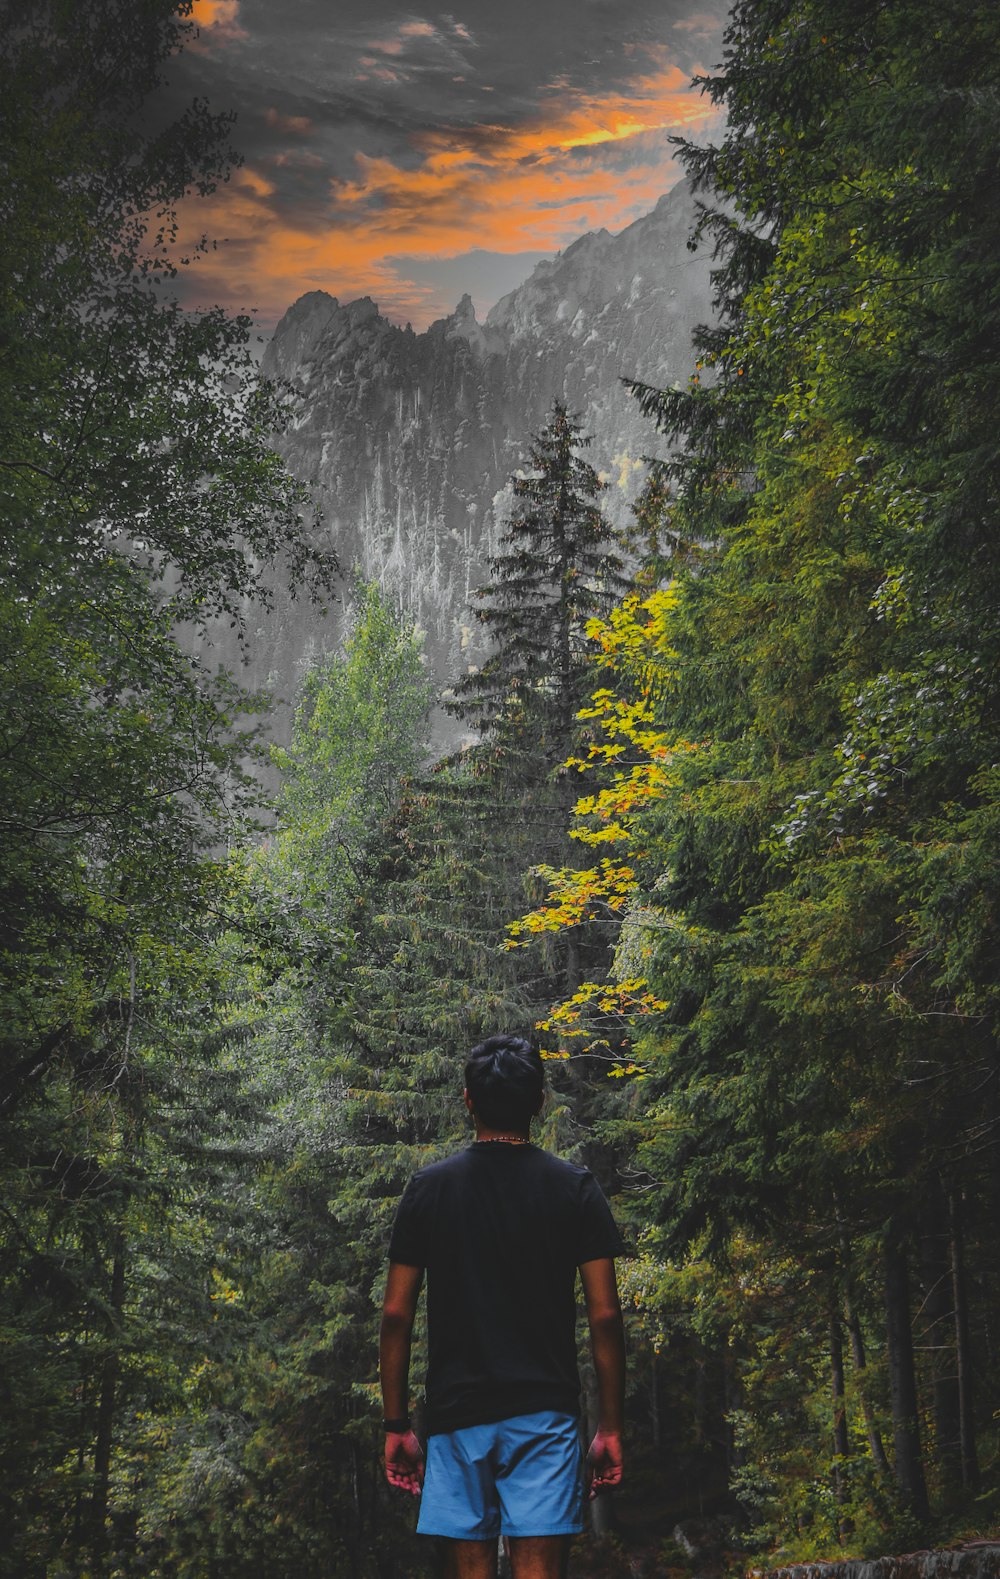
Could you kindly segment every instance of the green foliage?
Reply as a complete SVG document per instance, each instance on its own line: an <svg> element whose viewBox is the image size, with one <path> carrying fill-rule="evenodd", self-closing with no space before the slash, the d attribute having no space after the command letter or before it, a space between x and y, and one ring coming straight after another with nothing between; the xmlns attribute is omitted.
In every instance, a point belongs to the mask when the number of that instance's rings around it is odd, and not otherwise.
<svg viewBox="0 0 1000 1579"><path fill-rule="evenodd" d="M114 1451L125 1418L149 1423L178 1400L195 1334L211 1327L213 1144L238 1122L240 1082L226 1050L235 1026L205 1042L198 1025L225 996L211 944L231 887L219 850L245 826L257 795L244 769L251 704L224 675L214 680L176 641L180 621L199 632L219 616L239 622L264 560L284 557L296 582L331 568L306 542L303 495L269 445L283 418L283 399L255 376L247 320L183 313L168 295L177 257L173 207L187 191L208 192L228 167L227 121L198 106L152 136L137 129L166 57L184 40L189 4L100 2L86 6L4 4L0 82L4 264L0 287L0 691L0 799L5 837L0 862L0 1091L4 1164L0 1267L5 1333L1 1441L6 1531L4 1570L21 1578L87 1562L95 1575L107 1571L111 1543L128 1529L106 1522L118 1472Z"/></svg>
<svg viewBox="0 0 1000 1579"><path fill-rule="evenodd" d="M478 591L478 615L496 645L480 669L461 680L451 710L477 727L499 750L505 746L512 757L504 769L510 779L538 772L538 763L550 773L562 767L576 734L575 716L585 697L592 656L585 637L588 619L607 610L614 595L626 587L616 532L601 514L597 501L604 486L593 467L577 452L590 441L557 400L546 427L531 442L528 467L512 476L511 487L518 509L505 526L498 555L491 560L491 581Z"/></svg>
<svg viewBox="0 0 1000 1579"><path fill-rule="evenodd" d="M278 755L285 774L274 830L236 863L243 894L238 925L227 942L243 997L255 1006L252 1083L261 1107L253 1142L261 1167L232 1181L251 1228L237 1255L246 1346L192 1371L188 1404L170 1423L167 1451L155 1466L157 1517L144 1516L143 1549L171 1572L201 1576L208 1551L233 1574L372 1574L409 1534L406 1513L391 1504L378 1464L376 1353L378 1304L389 1223L405 1178L453 1130L455 1070L424 1003L406 1013L416 991L443 994L424 971L412 980L404 953L408 938L386 907L406 879L408 855L402 837L409 778L423 762L429 730L430 691L414 634L399 625L374 587L359 587L353 623L340 651L320 661L306 678L290 747ZM448 1118L439 1089L447 1081Z"/></svg>
<svg viewBox="0 0 1000 1579"><path fill-rule="evenodd" d="M729 116L721 145L683 150L720 250L718 325L701 333L686 388L636 391L677 452L651 475L630 541L645 557L629 590L577 427L560 404L533 446L479 611L495 650L454 701L480 738L445 764L427 765L430 695L417 641L372 587L358 587L347 639L306 676L272 828L252 829L250 700L181 651L175 630L240 619L263 560L284 555L295 583L329 570L302 530L306 502L268 448L284 399L255 378L242 320L182 313L169 299L176 201L225 177L228 123L199 106L151 138L135 128L190 6L105 0L87 7L4 5L0 476L4 847L0 861L2 1220L5 1574L373 1576L405 1561L411 1518L391 1502L378 1470L375 1335L386 1241L396 1199L412 1169L461 1141L461 1054L490 1030L541 1028L555 1059L542 1141L590 1158L622 1193L641 1251L621 1279L632 1335L637 1477L664 1510L724 1512L764 1556L826 1556L968 1528L983 1512L976 1476L995 1470L997 1245L998 591L998 11L955 1L741 0L730 16L722 68L704 85Z"/></svg>
<svg viewBox="0 0 1000 1579"><path fill-rule="evenodd" d="M468 1124L460 1098L464 1052L500 1024L530 1031L536 1004L553 986L536 958L504 949L506 924L523 901L523 873L533 837L558 837L560 809L545 783L526 784L513 755L497 758L491 740L428 772L426 764L431 696L416 640L370 585L358 589L353 622L340 650L318 663L305 680L291 745L275 755L284 775L274 830L235 863L244 894L240 925L229 945L247 1000L260 1006L253 1039L257 1095L269 1112L256 1144L269 1165L243 1204L257 1224L254 1250L241 1257L241 1307L252 1342L249 1350L193 1372L189 1408L176 1413L155 1472L157 1519L143 1518L142 1548L153 1557L167 1511L172 1534L161 1560L181 1564L189 1547L211 1552L233 1572L262 1559L275 1573L373 1573L410 1538L408 1512L392 1504L378 1466L376 1347L378 1310L390 1224L400 1192L413 1169L461 1143ZM542 1123L545 1142L574 1142L579 1128L572 1104L556 1094ZM505 844L496 839L498 808L519 808L519 823ZM527 725L519 742L533 762L545 751ZM420 1375L423 1347L418 1334L413 1379ZM277 1519L282 1533L280 1554L269 1532Z"/></svg>
<svg viewBox="0 0 1000 1579"><path fill-rule="evenodd" d="M922 1470L928 1469L940 1513L962 1502L948 1455L956 1398L921 1356L916 1381L927 1404L922 1455L906 1390L912 1299L901 1316L898 1264L928 1299L943 1274L954 1286L937 1338L964 1376L966 1506L977 1479L968 1413L995 1409L995 1375L972 1402L967 1366L993 1285L989 1273L965 1310L964 1265L995 1265L992 1229L971 1203L993 1195L982 1141L995 1127L996 1052L994 860L979 837L995 816L997 626L995 324L984 299L982 338L971 330L970 306L996 272L995 170L998 39L995 9L778 0L733 9L721 72L705 85L729 113L724 142L683 154L710 202L702 223L720 242L719 326L699 336L700 360L685 390L637 390L644 407L684 448L660 476L662 522L652 546L679 545L669 682L654 692L660 735L698 743L629 828L643 858L624 936L644 954L650 990L667 1007L637 1024L633 1133L661 1226L661 1248L677 1256L706 1248L724 1266L741 1234L764 1239L772 1266L792 1257L802 1279L775 1298L802 1325L788 1329L801 1410L824 1338L810 1332L810 1282L828 1279L837 1308L864 1293L868 1344L886 1355L899 1496L926 1533ZM863 1478L880 1490L864 1516L804 1416L790 1421L784 1374L762 1350L743 1361L734 1485L767 1538L829 1546L894 1528L870 1425ZM933 1235L943 1196L950 1200L950 1271L934 1273ZM895 1312L882 1327L882 1293ZM786 1420L770 1434L769 1410Z"/></svg>
<svg viewBox="0 0 1000 1579"><path fill-rule="evenodd" d="M137 937L182 936L215 882L208 853L239 826L250 786L238 769L236 732L249 701L179 650L173 631L182 619L202 628L215 615L238 620L244 599L255 591L260 560L288 552L293 576L325 569L301 532L303 497L269 446L267 435L281 425L281 403L253 374L246 320L185 313L159 289L177 266L171 230L173 205L190 188L208 191L227 166L226 121L197 107L153 138L135 131L136 109L155 87L161 61L184 37L175 6L156 0L138 7L103 2L86 8L6 5L3 12L4 281L2 299L3 478L1 489L4 750L0 784L6 831L17 844L0 876L4 930L0 950L5 998L14 1006L5 1058L6 1099L17 1102L115 990L106 980L136 948Z"/></svg>

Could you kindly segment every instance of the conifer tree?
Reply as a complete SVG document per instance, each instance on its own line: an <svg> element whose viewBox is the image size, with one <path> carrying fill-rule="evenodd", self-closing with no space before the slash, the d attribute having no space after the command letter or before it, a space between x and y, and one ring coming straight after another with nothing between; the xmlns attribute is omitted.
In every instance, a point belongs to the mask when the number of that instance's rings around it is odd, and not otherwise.
<svg viewBox="0 0 1000 1579"><path fill-rule="evenodd" d="M723 1259L739 1234L762 1234L769 1250L832 1280L838 1308L828 1336L830 1373L842 1372L841 1315L851 1338L859 1389L866 1366L854 1319L861 1305L869 1348L888 1362L898 1498L917 1522L976 1484L975 1421L996 1408L997 1378L981 1372L975 1397L968 1368L994 1287L986 1271L977 1316L969 1301L968 1240L977 1243L982 1267L995 1266L995 1174L983 1161L996 1132L996 894L998 621L997 616L996 202L996 117L998 20L995 8L909 1L879 9L849 0L757 0L734 7L721 70L704 85L729 113L723 144L685 150L707 202L704 225L720 239L719 323L699 337L700 360L685 390L639 391L645 409L682 448L672 468L671 535L699 545L697 575L679 576L676 681L656 720L699 743L639 831L658 866L633 912L652 959L651 984L665 1008L648 1050L647 1137L639 1157L655 1179L665 1246L713 1245ZM931 1369L913 1327L931 1316L956 1384ZM945 1265L953 1283L948 1319L925 1301Z"/></svg>
<svg viewBox="0 0 1000 1579"><path fill-rule="evenodd" d="M499 551L490 561L491 581L477 593L479 618L495 644L484 665L459 684L451 710L480 731L480 741L464 755L465 797L469 846L489 851L487 882L502 920L496 947L503 948L505 930L522 912L538 871L580 863L566 830L577 792L576 775L569 762L581 732L577 714L594 685L594 645L587 636L588 621L607 610L626 586L619 534L598 505L606 485L580 451L590 443L561 401L555 402L547 425L531 440L528 465L510 480L517 508L502 533ZM533 1019L539 1019L559 993L578 984L588 948L603 955L604 943L581 928L518 962ZM498 842L494 831L502 824L505 838Z"/></svg>
<svg viewBox="0 0 1000 1579"><path fill-rule="evenodd" d="M602 513L598 501L607 484L578 452L590 442L561 402L555 401L547 426L531 440L529 467L515 474L510 483L518 509L504 528L499 553L490 560L491 582L477 592L477 613L495 646L480 670L460 682L452 708L459 717L476 726L488 742L519 754L525 774L550 775L569 756L576 727L576 715L588 691L590 653L586 635L587 620L607 609L615 594L625 588L619 534Z"/></svg>
<svg viewBox="0 0 1000 1579"><path fill-rule="evenodd" d="M229 118L199 103L143 132L168 59L192 35L191 0L99 0L82 7L41 0L0 0L0 130L4 267L0 276L0 801L4 834L0 851L0 1194L4 1199L0 1244L2 1550L0 1575L109 1571L127 1412L147 1415L173 1390L175 1362L210 1306L204 1283L175 1303L163 1291L202 1256L190 1151L215 1139L209 1114L217 1053L187 1028L218 995L212 939L232 896L222 849L260 796L243 768L248 740L237 728L253 702L178 646L178 625L203 632L219 617L240 626L260 589L261 565L281 555L296 584L330 569L303 529L307 498L270 447L283 424L283 398L258 377L246 318L185 311L170 295L182 259L174 219L184 197L209 193L230 167Z"/></svg>
<svg viewBox="0 0 1000 1579"><path fill-rule="evenodd" d="M803 1430L774 1432L782 1375L766 1358L782 1325L803 1342L794 1372L822 1372L826 1446L814 1435L808 1522L830 1542L892 1520L890 1474L910 1529L973 1491L984 1443L973 1427L995 1409L1000 1377L981 1366L994 1290L996 1173L985 1160L996 1138L997 771L997 311L996 176L997 9L908 1L878 9L851 0L752 0L734 6L722 68L703 85L729 112L723 144L684 150L721 249L716 325L699 333L688 387L637 393L676 447L660 540L678 548L662 626L652 599L615 617L609 636L620 667L595 705L607 732L650 754L649 773L592 799L577 836L609 817L619 861L565 882L525 924L562 926L599 892L616 905L632 887L617 965L621 998L640 984L648 1011L635 1053L631 1130L659 1222L659 1252L680 1260L710 1252L722 1274L752 1244L768 1289L765 1343L752 1336L752 1299L730 1352L742 1398L733 1489L765 1540L802 1528L805 1506L792 1463L806 1449ZM871 1381L881 1373L888 1384L893 1443L887 1460ZM652 641L652 674L635 671Z"/></svg>

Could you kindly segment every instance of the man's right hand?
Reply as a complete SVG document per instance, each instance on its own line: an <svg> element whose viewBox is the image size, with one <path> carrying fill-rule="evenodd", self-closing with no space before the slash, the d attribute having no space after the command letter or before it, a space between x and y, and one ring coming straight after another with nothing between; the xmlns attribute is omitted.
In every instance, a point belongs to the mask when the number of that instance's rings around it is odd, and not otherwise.
<svg viewBox="0 0 1000 1579"><path fill-rule="evenodd" d="M620 1434L604 1432L599 1429L595 1435L587 1455L587 1466L589 1482L589 1498L593 1499L601 1491L619 1485L622 1478L622 1448Z"/></svg>
<svg viewBox="0 0 1000 1579"><path fill-rule="evenodd" d="M401 1433L387 1432L385 1439L384 1462L387 1479L390 1485L415 1496L420 1495L424 1474L424 1453L418 1438L412 1430Z"/></svg>

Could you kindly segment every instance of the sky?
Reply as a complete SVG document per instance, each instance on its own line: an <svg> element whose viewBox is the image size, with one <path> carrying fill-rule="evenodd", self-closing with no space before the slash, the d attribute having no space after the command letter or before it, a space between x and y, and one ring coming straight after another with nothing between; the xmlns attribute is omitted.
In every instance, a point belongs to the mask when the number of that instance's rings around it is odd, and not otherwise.
<svg viewBox="0 0 1000 1579"><path fill-rule="evenodd" d="M413 10L389 0L194 0L198 36L170 65L170 95L205 97L213 109L236 112L233 139L245 162L212 197L190 202L181 212L186 234L207 233L218 244L184 279L186 305L255 309L266 331L303 292L322 288L343 302L370 295L387 318L422 329L470 292L479 318L535 266L590 229L618 231L650 209L681 175L670 135L706 140L720 131L718 112L689 80L719 61L725 8L710 0L474 0L451 11Z"/></svg>

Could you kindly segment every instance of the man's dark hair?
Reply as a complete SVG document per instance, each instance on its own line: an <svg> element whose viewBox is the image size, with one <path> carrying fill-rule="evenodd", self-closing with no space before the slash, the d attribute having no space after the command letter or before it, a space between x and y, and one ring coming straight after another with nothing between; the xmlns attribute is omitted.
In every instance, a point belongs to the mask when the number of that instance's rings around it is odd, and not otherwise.
<svg viewBox="0 0 1000 1579"><path fill-rule="evenodd" d="M544 1085L543 1063L539 1051L523 1038L511 1035L493 1035L472 1049L465 1067L465 1085L477 1117L485 1127L500 1130L526 1130L541 1103Z"/></svg>

